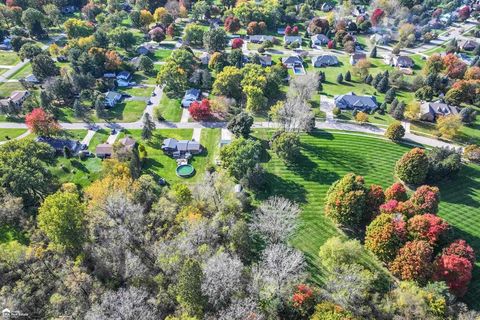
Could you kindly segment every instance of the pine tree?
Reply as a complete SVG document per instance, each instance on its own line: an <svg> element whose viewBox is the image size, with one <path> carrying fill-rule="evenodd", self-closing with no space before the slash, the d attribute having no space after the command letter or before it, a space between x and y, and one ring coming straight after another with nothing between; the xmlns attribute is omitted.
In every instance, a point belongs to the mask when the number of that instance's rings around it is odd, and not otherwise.
<svg viewBox="0 0 480 320"><path fill-rule="evenodd" d="M377 48L378 47L374 46L370 53L370 58L376 58L377 56Z"/></svg>
<svg viewBox="0 0 480 320"><path fill-rule="evenodd" d="M364 81L365 81L365 83L370 85L371 83L372 85L373 78L371 74L368 74Z"/></svg>
<svg viewBox="0 0 480 320"><path fill-rule="evenodd" d="M386 77L384 76L377 85L376 88L380 93L385 93L388 89L388 77Z"/></svg>
<svg viewBox="0 0 480 320"><path fill-rule="evenodd" d="M350 82L351 80L351 75L350 71L347 71L345 75L345 81Z"/></svg>
<svg viewBox="0 0 480 320"><path fill-rule="evenodd" d="M405 103L402 101L400 102L399 102L395 108L391 110L391 114L394 119L399 120L403 120L404 118L405 107Z"/></svg>
<svg viewBox="0 0 480 320"><path fill-rule="evenodd" d="M386 93L385 98L385 102L390 103L395 99L396 93L396 92L394 88L390 88Z"/></svg>
<svg viewBox="0 0 480 320"><path fill-rule="evenodd" d="M342 84L343 82L343 75L340 73L337 77L337 83Z"/></svg>
<svg viewBox="0 0 480 320"><path fill-rule="evenodd" d="M324 81L325 83L326 75L325 77L325 72L321 71L320 70L319 77L319 81L323 83Z"/></svg>
<svg viewBox="0 0 480 320"><path fill-rule="evenodd" d="M153 131L154 131L156 127L154 122L153 122L149 113L145 113L143 120L142 137L145 140L150 140L153 135Z"/></svg>
<svg viewBox="0 0 480 320"><path fill-rule="evenodd" d="M371 83L372 86L376 88L378 84L382 79L382 74L378 73L379 74L376 74Z"/></svg>
<svg viewBox="0 0 480 320"><path fill-rule="evenodd" d="M322 81L321 83L319 80L318 85L318 89L317 87L318 91L322 91L323 89Z"/></svg>

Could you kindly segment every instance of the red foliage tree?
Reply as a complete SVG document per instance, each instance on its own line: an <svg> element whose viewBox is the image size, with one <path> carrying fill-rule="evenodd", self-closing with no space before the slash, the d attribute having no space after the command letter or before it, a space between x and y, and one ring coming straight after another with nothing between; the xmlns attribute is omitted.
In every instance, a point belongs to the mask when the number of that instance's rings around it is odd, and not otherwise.
<svg viewBox="0 0 480 320"><path fill-rule="evenodd" d="M381 8L377 8L372 12L371 21L372 25L375 26L378 24L380 19L384 16L385 12Z"/></svg>
<svg viewBox="0 0 480 320"><path fill-rule="evenodd" d="M458 10L458 18L461 20L465 20L469 18L471 13L470 7L468 6L464 6Z"/></svg>
<svg viewBox="0 0 480 320"><path fill-rule="evenodd" d="M173 23L169 25L166 30L166 35L167 35L172 38L174 37L176 30L175 31L175 26Z"/></svg>
<svg viewBox="0 0 480 320"><path fill-rule="evenodd" d="M455 55L451 53L449 53L443 57L443 64L445 65L446 69L446 74L450 77L456 79L462 79L467 69L467 64L460 59Z"/></svg>
<svg viewBox="0 0 480 320"><path fill-rule="evenodd" d="M329 40L327 44L328 49L333 49L335 46L335 44L333 40Z"/></svg>
<svg viewBox="0 0 480 320"><path fill-rule="evenodd" d="M164 30L160 27L156 27L149 31L149 35L151 39L152 40L159 43L165 40L165 34Z"/></svg>
<svg viewBox="0 0 480 320"><path fill-rule="evenodd" d="M292 27L289 25L287 25L284 31L285 35L289 36L290 35L292 34Z"/></svg>
<svg viewBox="0 0 480 320"><path fill-rule="evenodd" d="M25 118L25 122L27 126L34 134L42 136L50 136L56 134L60 129L58 122L50 115L45 112L42 108L34 108L31 112L27 114Z"/></svg>
<svg viewBox="0 0 480 320"><path fill-rule="evenodd" d="M399 249L403 244L405 240L405 223L402 219L389 214L379 214L366 229L365 246L368 249L378 257L382 262L389 262L394 259Z"/></svg>
<svg viewBox="0 0 480 320"><path fill-rule="evenodd" d="M241 27L240 20L236 17L232 16L228 16L225 20L224 25L224 27L227 32L234 33L238 31Z"/></svg>
<svg viewBox="0 0 480 320"><path fill-rule="evenodd" d="M315 305L316 300L314 291L307 285L303 284L298 284L293 294L292 299L292 305L300 314L305 315L311 314Z"/></svg>
<svg viewBox="0 0 480 320"><path fill-rule="evenodd" d="M242 47L244 43L244 41L240 38L235 38L234 40L233 38L232 45L232 49L238 49Z"/></svg>
<svg viewBox="0 0 480 320"><path fill-rule="evenodd" d="M247 34L250 35L254 35L262 33L265 29L266 28L266 24L264 22L260 22L252 21L247 26Z"/></svg>
<svg viewBox="0 0 480 320"><path fill-rule="evenodd" d="M469 246L465 240L461 239L458 239L453 242L447 247L443 249L442 254L445 255L454 255L462 257L468 259L473 265L476 259L475 254L475 253L471 246Z"/></svg>
<svg viewBox="0 0 480 320"><path fill-rule="evenodd" d="M425 214L423 215L417 215L408 220L407 227L409 235L412 240L424 240L429 242L433 246L438 244L440 238L446 234L449 229L449 224L441 218L435 215L431 214Z"/></svg>
<svg viewBox="0 0 480 320"><path fill-rule="evenodd" d="M419 213L417 209L411 202L412 201L407 201L403 202L391 199L384 204L380 206L380 212L382 213L397 214L401 214L407 217L411 217Z"/></svg>
<svg viewBox="0 0 480 320"><path fill-rule="evenodd" d="M470 280L471 282L473 265L468 259L455 255L441 255L436 260L434 264L434 270L433 279L437 281L445 281L454 295L461 297L466 293Z"/></svg>
<svg viewBox="0 0 480 320"><path fill-rule="evenodd" d="M298 35L299 31L299 30L298 26L294 26L292 29L291 34L294 35Z"/></svg>
<svg viewBox="0 0 480 320"><path fill-rule="evenodd" d="M371 219L376 218L374 217L378 215L380 206L381 205L385 202L385 195L381 186L377 185L371 185L367 195L366 204L366 210L371 213Z"/></svg>
<svg viewBox="0 0 480 320"><path fill-rule="evenodd" d="M200 103L196 101L191 104L189 108L190 116L191 114L192 118L198 121L210 119L212 115L210 105L210 103L208 99L203 99Z"/></svg>
<svg viewBox="0 0 480 320"><path fill-rule="evenodd" d="M385 199L388 200L406 201L408 198L407 194L406 189L402 183L397 182L385 190Z"/></svg>
<svg viewBox="0 0 480 320"><path fill-rule="evenodd" d="M423 185L416 189L416 190L410 199L413 205L417 208L419 213L429 213L436 214L438 211L438 207L440 200L439 188L435 187L426 185Z"/></svg>
<svg viewBox="0 0 480 320"><path fill-rule="evenodd" d="M402 280L411 280L416 281L421 284L425 284L430 278L432 271L431 263L433 255L433 251L430 245L427 241L419 240L407 242L400 250L394 261L390 264L389 269L394 275Z"/></svg>

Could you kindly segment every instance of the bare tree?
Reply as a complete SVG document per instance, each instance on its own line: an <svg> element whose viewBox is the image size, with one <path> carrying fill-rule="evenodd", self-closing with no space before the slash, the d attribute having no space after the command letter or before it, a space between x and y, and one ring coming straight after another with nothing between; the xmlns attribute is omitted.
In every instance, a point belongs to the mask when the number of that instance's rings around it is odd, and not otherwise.
<svg viewBox="0 0 480 320"><path fill-rule="evenodd" d="M132 287L127 289L122 288L115 292L111 291L106 292L102 297L100 303L93 306L86 314L85 319L90 320L129 319L128 320L140 319L145 320L154 319L158 319L159 317L150 301L150 298L147 292L141 289Z"/></svg>
<svg viewBox="0 0 480 320"><path fill-rule="evenodd" d="M287 98L283 105L277 112L277 120L285 131L292 131L297 132L304 131L308 131L311 126L314 116L309 105L307 101L302 99L299 96Z"/></svg>
<svg viewBox="0 0 480 320"><path fill-rule="evenodd" d="M300 210L298 205L285 198L274 196L262 203L258 209L257 209L250 225L251 229L260 235L266 242L273 243L284 242L294 230L296 226L296 220Z"/></svg>
<svg viewBox="0 0 480 320"><path fill-rule="evenodd" d="M259 310L257 305L257 301L251 298L246 298L233 301L228 308L224 309L216 315L208 319L229 320L261 320L265 319Z"/></svg>
<svg viewBox="0 0 480 320"><path fill-rule="evenodd" d="M316 72L309 72L305 75L296 77L291 80L288 93L288 97L297 97L301 100L305 101L309 101L317 90L319 83L319 74Z"/></svg>
<svg viewBox="0 0 480 320"><path fill-rule="evenodd" d="M204 278L202 285L202 292L207 297L210 304L217 309L227 304L235 294L243 292L244 279L243 278L243 263L236 257L231 257L226 253L223 252L208 259L203 269Z"/></svg>

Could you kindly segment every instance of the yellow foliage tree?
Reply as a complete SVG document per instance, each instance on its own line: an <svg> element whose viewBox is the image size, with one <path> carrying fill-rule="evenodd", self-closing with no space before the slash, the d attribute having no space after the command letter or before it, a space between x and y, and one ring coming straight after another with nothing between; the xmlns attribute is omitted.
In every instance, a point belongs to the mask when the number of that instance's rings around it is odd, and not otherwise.
<svg viewBox="0 0 480 320"><path fill-rule="evenodd" d="M420 110L420 103L417 101L411 101L407 106L405 111L404 114L407 119L413 120L417 120L419 116Z"/></svg>
<svg viewBox="0 0 480 320"><path fill-rule="evenodd" d="M358 112L355 116L355 120L360 123L362 124L368 122L368 114L367 114L363 112Z"/></svg>
<svg viewBox="0 0 480 320"><path fill-rule="evenodd" d="M449 115L448 116L438 117L436 127L441 136L450 139L456 137L462 126L462 124L461 119L459 115Z"/></svg>

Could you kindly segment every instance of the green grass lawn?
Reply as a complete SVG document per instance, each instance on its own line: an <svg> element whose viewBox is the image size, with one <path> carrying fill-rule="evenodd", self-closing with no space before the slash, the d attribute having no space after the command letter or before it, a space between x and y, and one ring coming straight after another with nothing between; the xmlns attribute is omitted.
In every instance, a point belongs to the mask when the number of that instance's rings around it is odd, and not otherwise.
<svg viewBox="0 0 480 320"><path fill-rule="evenodd" d="M63 157L59 156L55 165L51 167L51 172L57 177L61 183L72 182L82 187L86 187L99 178L101 173L102 167L102 160L98 158L89 158L81 161L78 157L67 159Z"/></svg>
<svg viewBox="0 0 480 320"><path fill-rule="evenodd" d="M157 49L153 54L153 56L151 57L153 61L164 61L169 57L171 56L172 50L164 49Z"/></svg>
<svg viewBox="0 0 480 320"><path fill-rule="evenodd" d="M134 122L140 119L146 106L146 102L142 101L123 101L125 102L118 103L112 108L105 109L104 115L102 118L98 118L94 110L91 110L89 117L91 121L98 122L105 122L105 120L113 121L130 122ZM79 119L74 116L73 108L61 108L56 111L56 116L59 121L66 122L79 122L83 119Z"/></svg>
<svg viewBox="0 0 480 320"><path fill-rule="evenodd" d="M0 141L3 141L12 139L17 137L26 132L26 130L24 129L0 129Z"/></svg>
<svg viewBox="0 0 480 320"><path fill-rule="evenodd" d="M163 94L162 98L161 98L159 107L162 115L167 121L178 122L181 120L182 111L183 111L181 106L180 105L180 99L172 99L168 98L166 94Z"/></svg>
<svg viewBox="0 0 480 320"><path fill-rule="evenodd" d="M98 129L95 134L92 138L89 144L88 149L91 152L95 152L96 147L100 144L102 143L106 143L107 140L109 135L110 135L110 132L104 129Z"/></svg>
<svg viewBox="0 0 480 320"><path fill-rule="evenodd" d="M147 153L147 159L144 165L144 171L165 178L170 185L178 182L189 183L197 181L202 177L205 170L208 165L213 163L215 157L218 151L218 146L220 139L220 129L203 129L200 143L204 148L204 152L199 155L194 155L190 163L192 164L196 171L196 173L193 177L185 179L177 176L175 170L177 166L176 160L163 153L161 146L164 139L169 138L174 138L178 140L188 140L192 139L193 129L161 129L155 131L154 136L150 142L144 142L141 138L141 130L125 130L125 135L130 135L146 147Z"/></svg>
<svg viewBox="0 0 480 320"><path fill-rule="evenodd" d="M14 73L10 78L11 79L17 79L17 80L25 77L31 74L32 74L32 67L30 63L28 63Z"/></svg>
<svg viewBox="0 0 480 320"><path fill-rule="evenodd" d="M12 92L15 91L21 90L25 90L23 86L18 82L4 82L4 83L0 85L0 96L5 97L9 97Z"/></svg>
<svg viewBox="0 0 480 320"><path fill-rule="evenodd" d="M264 165L267 172L268 188L257 196L260 200L274 194L289 198L301 204L303 209L300 219L300 227L291 240L293 245L305 252L313 280L321 282L325 275L317 258L319 248L328 238L343 233L323 215L324 199L330 185L347 173L352 172L364 176L367 184L378 184L385 188L394 182L393 171L395 163L409 147L393 143L377 137L322 131L318 131L311 135L302 135L302 154L297 163L287 165L274 154L270 153L268 161ZM480 250L480 166L469 166L464 168L461 174L452 181L446 181L440 185L442 199L440 214L455 227L457 236L468 240L478 253ZM465 300L472 304L480 302L474 298L480 296L480 256L478 257L471 288ZM256 130L255 136L262 139L268 139L268 131ZM377 265L374 259L367 253L364 258L369 263Z"/></svg>
<svg viewBox="0 0 480 320"><path fill-rule="evenodd" d="M21 61L20 60L17 54L13 52L9 52L4 51L0 52L0 65L12 66L17 64Z"/></svg>
<svg viewBox="0 0 480 320"><path fill-rule="evenodd" d="M133 96L144 97L150 97L154 89L153 87L141 87L135 86L137 87L126 88L118 90L118 92L123 93L125 93Z"/></svg>
<svg viewBox="0 0 480 320"><path fill-rule="evenodd" d="M460 130L457 136L451 140L459 143L467 145L468 144L475 144L480 145L480 119L477 119L474 123L467 125L463 125ZM415 133L430 135L436 136L438 132L434 123L432 123L421 121L416 121L411 123L411 131Z"/></svg>

